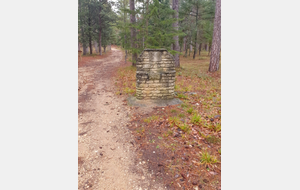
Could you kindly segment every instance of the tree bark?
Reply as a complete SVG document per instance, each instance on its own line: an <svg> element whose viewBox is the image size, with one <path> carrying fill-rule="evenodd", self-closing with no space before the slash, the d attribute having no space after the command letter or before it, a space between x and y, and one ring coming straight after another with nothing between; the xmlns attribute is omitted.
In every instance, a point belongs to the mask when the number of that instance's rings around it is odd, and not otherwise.
<svg viewBox="0 0 300 190"><path fill-rule="evenodd" d="M186 37L184 37L183 42L183 51L187 50L186 49Z"/></svg>
<svg viewBox="0 0 300 190"><path fill-rule="evenodd" d="M81 25L82 41L83 51L83 55L86 55L87 51L86 50L86 46L84 36L85 38L84 34L84 30L82 26ZM79 0L79 10L81 13L81 4ZM82 23L82 20L80 17L81 21Z"/></svg>
<svg viewBox="0 0 300 190"><path fill-rule="evenodd" d="M127 41L126 30L125 28L124 41L125 55L125 65L127 62L127 54L128 56L127 51L127 46L126 48ZM126 21L127 13L124 11L124 27L126 23ZM124 7L125 9L125 5L124 3Z"/></svg>
<svg viewBox="0 0 300 190"><path fill-rule="evenodd" d="M101 0L99 2L100 7L99 5L99 55L102 55L102 49L101 46L102 48L101 39L101 29L102 31L101 24L101 13L100 15L101 11Z"/></svg>
<svg viewBox="0 0 300 190"><path fill-rule="evenodd" d="M173 26L177 32L179 27L178 22L178 12L179 8L178 4L178 0L173 0L172 7L173 5L173 9L175 12L174 19L175 17L176 21L177 22L173 23ZM179 53L180 49L179 44L179 40L178 36L179 35L173 37L173 38L175 42L173 48L173 50L178 51ZM175 67L180 67L180 60L179 55L177 52L174 57L175 63Z"/></svg>
<svg viewBox="0 0 300 190"><path fill-rule="evenodd" d="M136 48L136 29L133 27L131 27L131 48L133 49L132 56L132 66L135 66L136 64L137 57L137 53L134 52ZM136 20L135 17L135 12L134 14L135 8L135 4L134 0L130 0L130 10L132 11L130 15L130 20L132 25L135 25Z"/></svg>
<svg viewBox="0 0 300 190"><path fill-rule="evenodd" d="M210 63L209 68L209 72L214 72L218 70L219 68L220 55L221 45L221 0L216 0L216 7L214 25L214 29L212 42L211 49Z"/></svg>
<svg viewBox="0 0 300 190"><path fill-rule="evenodd" d="M190 57L190 53L192 52L192 41L190 41L190 45L189 43L190 46L189 51L189 55Z"/></svg>
<svg viewBox="0 0 300 190"><path fill-rule="evenodd" d="M196 29L195 40L194 44L195 43L194 49L194 53L193 58L194 60L197 52L197 41L198 27L198 11L199 9L197 5L196 9L197 7L196 14L196 20L195 27Z"/></svg>
<svg viewBox="0 0 300 190"><path fill-rule="evenodd" d="M202 43L200 43L199 46L199 57L200 55Z"/></svg>
<svg viewBox="0 0 300 190"><path fill-rule="evenodd" d="M90 10L90 6L88 6L89 15L88 18L88 26L89 26L88 30L89 42L90 54L92 54L92 41L91 26L91 19Z"/></svg>
<svg viewBox="0 0 300 190"><path fill-rule="evenodd" d="M97 42L95 40L94 43L95 53L99 53L98 52Z"/></svg>

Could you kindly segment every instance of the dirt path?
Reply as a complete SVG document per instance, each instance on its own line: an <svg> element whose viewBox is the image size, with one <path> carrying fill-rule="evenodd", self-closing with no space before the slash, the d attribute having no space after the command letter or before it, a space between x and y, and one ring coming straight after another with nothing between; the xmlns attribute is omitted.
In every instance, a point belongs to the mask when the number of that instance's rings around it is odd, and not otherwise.
<svg viewBox="0 0 300 190"><path fill-rule="evenodd" d="M149 179L154 174L147 170L146 162L137 158L135 146L135 142L131 134L126 125L129 120L129 116L131 113L130 109L123 100L114 93L113 88L112 74L113 70L120 66L123 55L119 49L112 48L112 52L108 57L92 61L83 66L78 68L78 84L79 88L78 93L78 164L78 189L82 189L131 190L136 189L140 190L151 189L166 189L161 185Z"/></svg>

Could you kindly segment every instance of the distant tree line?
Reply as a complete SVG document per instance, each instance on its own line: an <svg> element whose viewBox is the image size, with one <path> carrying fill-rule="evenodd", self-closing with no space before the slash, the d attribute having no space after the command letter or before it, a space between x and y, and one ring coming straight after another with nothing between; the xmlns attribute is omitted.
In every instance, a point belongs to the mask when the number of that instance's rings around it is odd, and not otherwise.
<svg viewBox="0 0 300 190"><path fill-rule="evenodd" d="M78 40L81 45L82 43L83 53L86 56L88 47L90 51L89 53L93 55L93 46L96 51L95 53L102 55L102 46L105 53L107 46L108 46L115 42L116 38L116 34L113 29L114 24L115 25L117 17L116 13L112 9L113 3L106 0L78 0Z"/></svg>

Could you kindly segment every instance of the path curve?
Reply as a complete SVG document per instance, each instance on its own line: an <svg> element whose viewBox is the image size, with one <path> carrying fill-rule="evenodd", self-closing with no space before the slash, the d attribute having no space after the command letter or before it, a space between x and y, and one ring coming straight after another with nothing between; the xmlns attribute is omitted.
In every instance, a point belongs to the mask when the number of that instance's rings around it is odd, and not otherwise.
<svg viewBox="0 0 300 190"><path fill-rule="evenodd" d="M137 158L134 139L126 126L129 121L130 109L123 100L114 93L113 86L112 72L122 64L123 53L119 50L112 47L111 53L108 57L92 61L83 66L78 68L78 165L78 189L125 190L131 190L135 189L139 190L152 189L166 189L161 185L151 180L151 171L148 171L145 162Z"/></svg>

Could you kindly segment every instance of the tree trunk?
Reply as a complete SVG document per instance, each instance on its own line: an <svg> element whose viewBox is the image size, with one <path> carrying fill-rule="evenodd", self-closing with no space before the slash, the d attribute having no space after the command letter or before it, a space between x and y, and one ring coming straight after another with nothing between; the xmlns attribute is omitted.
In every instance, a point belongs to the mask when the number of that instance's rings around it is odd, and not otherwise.
<svg viewBox="0 0 300 190"><path fill-rule="evenodd" d="M89 42L90 54L92 54L92 46L91 33L89 36Z"/></svg>
<svg viewBox="0 0 300 190"><path fill-rule="evenodd" d="M99 31L99 55L102 55L102 49L101 46L102 48L101 39L101 29L102 31L101 24L101 13L100 15L101 11L101 1L99 1L100 6L99 7L99 28L100 26Z"/></svg>
<svg viewBox="0 0 300 190"><path fill-rule="evenodd" d="M80 44L78 40L78 51L80 51Z"/></svg>
<svg viewBox="0 0 300 190"><path fill-rule="evenodd" d="M199 57L200 55L202 43L200 43L199 46Z"/></svg>
<svg viewBox="0 0 300 190"><path fill-rule="evenodd" d="M183 42L183 51L187 50L186 49L186 37L184 37Z"/></svg>
<svg viewBox="0 0 300 190"><path fill-rule="evenodd" d="M212 42L211 49L211 55L210 59L209 72L214 72L218 70L219 68L220 55L221 45L221 0L216 0L216 7L214 25L214 29Z"/></svg>
<svg viewBox="0 0 300 190"><path fill-rule="evenodd" d="M136 64L137 57L137 53L134 52L136 48L136 29L133 27L131 27L131 40L132 56L132 66L135 66ZM130 9L132 12L130 15L130 20L132 25L135 25L136 20L135 17L135 12L134 14L135 8L134 0L130 0Z"/></svg>
<svg viewBox="0 0 300 190"><path fill-rule="evenodd" d="M190 56L190 54L192 51L192 41L190 41L189 56Z"/></svg>
<svg viewBox="0 0 300 190"><path fill-rule="evenodd" d="M104 53L106 53L106 46L104 46Z"/></svg>
<svg viewBox="0 0 300 190"><path fill-rule="evenodd" d="M85 38L84 31L84 30L82 26L81 25L82 41L83 51L83 55L86 55L87 51L86 53L86 47L85 40L84 36ZM81 13L81 4L79 0L79 10ZM82 20L80 17L81 21L82 23Z"/></svg>
<svg viewBox="0 0 300 190"><path fill-rule="evenodd" d="M89 11L88 20L88 27L89 25L88 32L89 42L90 54L92 54L92 41L91 26L91 21L90 10L90 6L88 6L88 13Z"/></svg>
<svg viewBox="0 0 300 190"><path fill-rule="evenodd" d="M196 31L195 36L195 40L194 53L193 58L194 60L197 52L197 41L198 27L198 12L199 8L197 3L196 10L197 8L196 13L196 19L195 17L196 21L195 25Z"/></svg>
<svg viewBox="0 0 300 190"><path fill-rule="evenodd" d="M127 62L127 47L126 46L127 42L126 29L125 30L124 37L124 41L125 55L125 65ZM124 27L126 23L126 21L127 13L124 11ZM125 4L124 7L125 9Z"/></svg>
<svg viewBox="0 0 300 190"><path fill-rule="evenodd" d="M173 26L177 32L179 27L178 22L178 12L179 8L178 4L178 0L173 0L172 7L173 5L173 9L175 12L174 18L176 19L176 22L173 23ZM179 44L179 40L178 36L179 35L173 37L173 38L175 42L173 48L174 50L179 52L180 50ZM175 67L180 67L180 62L179 55L177 52L174 57L175 63Z"/></svg>
<svg viewBox="0 0 300 190"><path fill-rule="evenodd" d="M95 53L99 52L98 51L97 42L95 40L94 43Z"/></svg>
<svg viewBox="0 0 300 190"><path fill-rule="evenodd" d="M147 0L146 3L146 15L148 15L148 14L149 0ZM146 36L148 36L148 19L146 19Z"/></svg>

